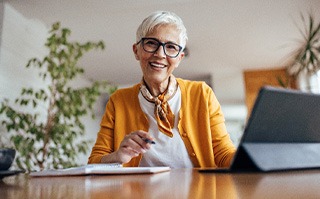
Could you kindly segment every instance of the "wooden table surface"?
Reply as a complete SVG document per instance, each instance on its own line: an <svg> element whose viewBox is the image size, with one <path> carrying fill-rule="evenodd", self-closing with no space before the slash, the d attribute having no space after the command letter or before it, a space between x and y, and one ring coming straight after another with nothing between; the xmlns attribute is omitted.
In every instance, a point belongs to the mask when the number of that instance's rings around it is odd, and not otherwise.
<svg viewBox="0 0 320 199"><path fill-rule="evenodd" d="M75 198L79 199L84 198L137 198L141 199L160 198L168 199L173 198L225 198L229 199L236 198L309 198L320 198L320 170L291 171L283 172L261 173L236 173L232 174L200 173L194 169L174 169L169 172L155 174L113 175L62 177L41 177L35 178L31 177L26 174L21 174L4 178L0 184L0 198L3 199L9 198L11 199L64 198L68 199Z"/></svg>

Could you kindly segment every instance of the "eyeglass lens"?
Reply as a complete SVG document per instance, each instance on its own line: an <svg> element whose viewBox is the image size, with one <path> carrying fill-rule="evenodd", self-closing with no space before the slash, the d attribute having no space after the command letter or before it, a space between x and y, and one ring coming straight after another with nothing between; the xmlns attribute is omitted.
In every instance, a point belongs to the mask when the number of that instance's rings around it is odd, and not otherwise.
<svg viewBox="0 0 320 199"><path fill-rule="evenodd" d="M153 38L143 38L142 41L142 46L145 51L152 53L156 52L160 46L161 45L163 46L164 52L166 55L173 58L177 56L180 52L182 47L181 47L178 45L171 42L163 43Z"/></svg>

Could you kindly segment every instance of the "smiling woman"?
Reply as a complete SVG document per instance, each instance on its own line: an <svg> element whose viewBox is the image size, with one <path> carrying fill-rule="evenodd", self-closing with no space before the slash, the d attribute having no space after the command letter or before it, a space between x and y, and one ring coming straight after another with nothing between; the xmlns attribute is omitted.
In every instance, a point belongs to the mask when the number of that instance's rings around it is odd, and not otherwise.
<svg viewBox="0 0 320 199"><path fill-rule="evenodd" d="M175 13L164 11L158 11L153 13L144 20L138 28L136 40L132 48L136 59L140 64L142 75L141 82L131 87L117 90L111 97L106 106L106 110L101 122L101 127L95 144L89 158L89 163L120 163L126 166L168 166L174 168L213 167L225 167L229 166L235 152L235 148L226 130L223 116L220 105L211 88L203 82L190 81L175 77L172 73L179 66L185 55L183 50L187 41L186 29L181 19ZM146 139L157 144L151 145Z"/></svg>

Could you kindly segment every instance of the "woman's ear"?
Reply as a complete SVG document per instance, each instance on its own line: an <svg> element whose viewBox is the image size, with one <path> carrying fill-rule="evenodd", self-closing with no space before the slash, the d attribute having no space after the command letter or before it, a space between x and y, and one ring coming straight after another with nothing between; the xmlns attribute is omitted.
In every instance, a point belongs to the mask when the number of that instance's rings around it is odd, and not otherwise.
<svg viewBox="0 0 320 199"><path fill-rule="evenodd" d="M182 60L185 56L185 54L186 53L182 52L178 55L177 59L179 59L178 62L177 66L175 67L177 68Z"/></svg>
<svg viewBox="0 0 320 199"><path fill-rule="evenodd" d="M182 51L179 56L180 58L179 57L180 61L185 57L185 52Z"/></svg>
<svg viewBox="0 0 320 199"><path fill-rule="evenodd" d="M133 50L133 52L135 56L136 60L140 60L140 58L138 54L138 49L137 44L133 44L132 48Z"/></svg>

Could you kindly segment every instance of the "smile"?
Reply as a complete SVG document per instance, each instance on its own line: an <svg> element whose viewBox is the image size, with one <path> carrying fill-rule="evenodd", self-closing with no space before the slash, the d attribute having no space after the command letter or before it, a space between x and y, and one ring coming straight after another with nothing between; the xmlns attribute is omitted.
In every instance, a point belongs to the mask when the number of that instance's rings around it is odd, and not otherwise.
<svg viewBox="0 0 320 199"><path fill-rule="evenodd" d="M166 66L166 65L158 63L150 62L150 64L152 67L161 68L165 68Z"/></svg>

